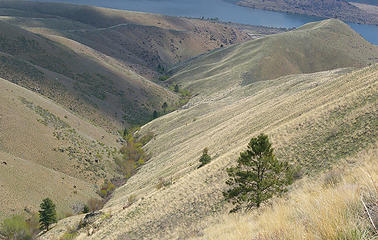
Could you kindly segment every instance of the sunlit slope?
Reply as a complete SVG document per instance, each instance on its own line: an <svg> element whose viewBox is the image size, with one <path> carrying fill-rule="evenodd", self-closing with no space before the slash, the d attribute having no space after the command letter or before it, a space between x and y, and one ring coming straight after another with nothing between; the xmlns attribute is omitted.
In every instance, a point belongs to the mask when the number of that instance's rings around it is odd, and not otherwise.
<svg viewBox="0 0 378 240"><path fill-rule="evenodd" d="M125 185L118 189L103 211L112 213L112 217L106 220L98 219L98 228L90 239L184 239L200 235L205 221L214 214L228 212L229 206L224 203L221 192L225 187L226 174L225 169L235 162L240 151L244 150L250 138L262 132L268 134L272 140L278 158L287 160L300 165L305 173L314 174L328 168L340 159L351 156L374 143L377 136L376 109L377 95L378 65L358 70L342 69L309 74L293 75L271 80L254 82L246 86L238 86L209 97L197 96L187 109L180 110L153 121L142 128L140 133L154 132L157 136L146 145L146 150L153 157ZM197 170L201 152L207 146L213 162ZM132 194L139 200L128 207L128 200ZM53 229L43 239L52 239L57 236ZM84 229L81 237L87 238L87 233ZM161 187L161 180L166 184Z"/></svg>
<svg viewBox="0 0 378 240"><path fill-rule="evenodd" d="M19 214L26 207L36 213L41 199L50 197L57 201L60 210L70 212L74 203L79 202L86 202L89 198L97 196L95 184L101 184L104 178L110 178L118 176L112 155L114 147L119 147L115 136L109 134L104 130L80 118L52 101L33 92L0 78L0 180L1 184L0 191L1 200L0 208L1 216L13 214Z"/></svg>
<svg viewBox="0 0 378 240"><path fill-rule="evenodd" d="M119 10L59 3L45 3L29 1L0 1L0 51L1 57L0 76L29 89L39 92L70 109L98 125L113 131L126 127L143 124L151 119L154 111L162 112L161 106L166 101L171 108L179 106L179 97L154 83L159 77L167 74L164 70L171 66L212 50L248 40L251 36L231 25L214 22Z"/></svg>
<svg viewBox="0 0 378 240"><path fill-rule="evenodd" d="M348 26L340 21L331 19L307 24L293 31L269 36L261 39L250 41L224 49L216 50L209 54L200 56L172 70L174 74L171 80L191 90L195 93L211 93L238 85L247 85L254 82L272 79L290 74L309 73L334 69L342 67L361 67L378 61L378 48L365 40Z"/></svg>
<svg viewBox="0 0 378 240"><path fill-rule="evenodd" d="M179 99L176 95L156 84L155 84L125 67L123 63L90 48L72 41L68 42L51 37L47 38L6 23L0 21L0 30L2 34L0 40L0 76L19 85L40 93L99 125L113 130L123 125L136 124L150 120L154 110L160 110L163 102L167 102L172 105Z"/></svg>
<svg viewBox="0 0 378 240"><path fill-rule="evenodd" d="M338 240L341 235L343 239L375 239L376 233L367 211L374 217L378 195L376 188L376 183L378 179L378 153L377 144L373 144L371 149L362 151L355 156L343 159L331 169L314 177L307 177L295 183L284 198L277 198L258 210L249 212L217 216L215 221L209 221L204 235L195 239L224 240L256 239L276 239L278 235L280 239L296 239L309 240L313 239Z"/></svg>
<svg viewBox="0 0 378 240"><path fill-rule="evenodd" d="M95 198L99 196L95 193L95 188L92 184L77 178L75 178L61 172L50 169L34 162L22 159L1 151L0 149L0 182L1 186L0 191L0 220L16 214L27 214L33 212L37 212L40 203L43 198L50 197L57 204L59 214L72 212L72 207L76 204L84 203L90 198Z"/></svg>
<svg viewBox="0 0 378 240"><path fill-rule="evenodd" d="M251 38L247 33L240 31L232 25L194 19L181 18L161 15L129 11L108 9L96 7L56 3L49 3L18 1L0 1L0 15L3 15L3 20L31 31L45 35L59 35L79 42L125 63L126 67L148 78L153 77L157 80L156 71L159 64L165 67L181 62L197 55L220 47L242 42Z"/></svg>

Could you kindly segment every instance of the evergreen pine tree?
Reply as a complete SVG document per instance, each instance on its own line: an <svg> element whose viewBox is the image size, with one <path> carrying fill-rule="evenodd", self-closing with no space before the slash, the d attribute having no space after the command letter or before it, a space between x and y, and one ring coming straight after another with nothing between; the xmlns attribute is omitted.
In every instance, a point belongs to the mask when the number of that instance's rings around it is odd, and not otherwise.
<svg viewBox="0 0 378 240"><path fill-rule="evenodd" d="M208 154L208 148L204 148L203 153L199 161L201 162L201 163L198 168L199 168L207 164L211 161L211 158Z"/></svg>
<svg viewBox="0 0 378 240"><path fill-rule="evenodd" d="M168 107L168 106L167 102L164 102L162 106L162 107L164 111L164 113L165 113Z"/></svg>
<svg viewBox="0 0 378 240"><path fill-rule="evenodd" d="M259 208L262 203L275 195L286 191L286 186L292 183L292 170L289 164L285 162L278 161L273 153L273 149L267 135L261 134L256 138L252 138L249 143L248 148L246 151L240 153L237 166L229 168L227 170L229 177L226 183L230 186L230 189L224 192L225 199L237 206L231 211L235 211L245 206L248 209L255 207Z"/></svg>
<svg viewBox="0 0 378 240"><path fill-rule="evenodd" d="M47 198L45 199L44 199L40 205L41 211L40 209L39 214L40 220L39 218L40 225L40 229L42 230L46 229L48 232L50 224L55 223L57 222L56 217L56 212L55 205L52 201L51 199Z"/></svg>
<svg viewBox="0 0 378 240"><path fill-rule="evenodd" d="M153 115L153 119L154 119L158 118L158 112L155 110L154 109Z"/></svg>
<svg viewBox="0 0 378 240"><path fill-rule="evenodd" d="M82 213L83 212L84 213L88 213L90 210L88 206L89 205L84 205Z"/></svg>

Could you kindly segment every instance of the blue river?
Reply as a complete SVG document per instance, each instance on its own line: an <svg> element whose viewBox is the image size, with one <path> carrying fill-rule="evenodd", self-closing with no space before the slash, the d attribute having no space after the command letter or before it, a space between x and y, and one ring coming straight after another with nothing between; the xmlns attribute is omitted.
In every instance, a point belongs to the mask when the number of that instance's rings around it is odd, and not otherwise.
<svg viewBox="0 0 378 240"><path fill-rule="evenodd" d="M290 28L294 27L298 27L309 22L321 20L321 18L309 16L268 11L243 7L237 5L233 3L236 0L37 0L35 1L54 2L60 2L95 6L118 9L156 13L173 16L180 16L200 18L200 17L211 18L217 18L222 21L265 26ZM353 29L370 42L378 45L378 26L374 25L366 25L362 24L348 23ZM376 0L354 0L366 3L376 3Z"/></svg>

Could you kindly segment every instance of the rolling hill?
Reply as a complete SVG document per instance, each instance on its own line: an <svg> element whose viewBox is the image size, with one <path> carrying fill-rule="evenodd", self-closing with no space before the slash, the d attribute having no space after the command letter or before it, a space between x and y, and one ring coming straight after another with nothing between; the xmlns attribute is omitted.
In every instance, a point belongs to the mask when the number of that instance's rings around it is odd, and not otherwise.
<svg viewBox="0 0 378 240"><path fill-rule="evenodd" d="M110 131L119 128L124 124L136 124L150 119L153 110L160 110L161 104L165 101L172 105L179 98L174 94L128 69L121 62L80 44L64 39L55 37L56 41L47 38L6 23L0 21L0 28L3 33L0 41L1 65L0 76L15 83L46 96L63 105L69 109L101 126L107 127Z"/></svg>
<svg viewBox="0 0 378 240"><path fill-rule="evenodd" d="M251 29L248 34L235 25L195 19L190 19L74 5L0 0L0 197L0 219L22 213L28 215L36 212L42 199L49 196L57 204L60 215L72 214L73 206L86 203L88 199L98 198L99 186L106 180L124 181L125 177L115 162L115 157L122 145L123 140L118 131L150 121L154 111L161 112L164 101L173 109L180 107L181 97L176 93L155 82L159 76L168 74L164 69L174 64L183 62L196 55L206 53L216 48L224 47L251 39ZM259 35L264 34L264 28L258 28ZM269 33L282 30L265 29Z"/></svg>
<svg viewBox="0 0 378 240"><path fill-rule="evenodd" d="M336 20L326 20L319 22L309 23L293 31L269 36L264 38L235 45L225 49L218 49L206 55L199 56L184 64L172 69L172 77L169 81L178 84L194 93L208 94L233 87L237 85L247 85L259 81L268 80L287 75L302 73L311 73L345 67L360 67L377 62L378 48L365 40L348 26L340 21Z"/></svg>
<svg viewBox="0 0 378 240"><path fill-rule="evenodd" d="M179 106L179 96L152 82L165 73L163 69L213 49L244 41L252 37L230 25L193 19L188 19L141 13L66 4L0 0L0 32L3 33L0 40L1 66L0 76L29 89L40 93L98 125L114 132L122 128L141 124L151 120L153 111L162 112L161 106L165 102L174 109Z"/></svg>
<svg viewBox="0 0 378 240"><path fill-rule="evenodd" d="M297 30L248 42L200 56L175 68L173 77L169 80L190 89L195 95L183 108L161 117L143 126L138 133L142 135L152 131L156 136L144 147L151 159L115 193L98 216L93 218L88 226L78 230L78 239L178 239L203 238L205 228L218 221L219 214L227 213L231 207L223 199L222 194L227 176L225 169L234 164L240 152L245 149L250 138L262 132L270 135L278 158L288 160L302 167L300 175L317 176L337 163L376 146L377 132L376 115L378 69L375 46L369 44L339 21L329 20L323 22L308 24ZM64 219L53 229L39 238L44 239L57 239L71 226L76 229L83 215ZM198 169L200 155L206 146L213 160L207 165ZM207 234L214 240L218 237L213 234ZM308 48L303 43L310 44Z"/></svg>
<svg viewBox="0 0 378 240"><path fill-rule="evenodd" d="M156 72L158 65L168 66L221 46L225 46L250 39L249 35L229 25L214 22L164 16L152 14L108 9L93 7L54 3L45 3L18 1L1 1L0 6L3 10L3 16L11 16L6 20L32 31L44 34L60 35L72 39L126 63L145 76ZM32 9L32 16L39 16L31 19L29 9ZM13 11L18 11L15 15Z"/></svg>

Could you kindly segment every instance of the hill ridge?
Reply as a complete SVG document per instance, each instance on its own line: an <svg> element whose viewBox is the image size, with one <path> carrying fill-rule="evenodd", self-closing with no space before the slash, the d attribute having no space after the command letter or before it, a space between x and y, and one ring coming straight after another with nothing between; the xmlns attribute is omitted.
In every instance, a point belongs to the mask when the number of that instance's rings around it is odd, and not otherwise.
<svg viewBox="0 0 378 240"><path fill-rule="evenodd" d="M378 61L378 47L369 43L347 25L338 20L331 19L307 24L293 31L272 35L256 40L252 40L223 49L219 49L190 61L184 66L180 65L170 71L173 75L169 82L178 84L189 89L194 93L207 94L231 87L235 84L247 85L257 81L272 79L285 75L315 72L345 67L363 67Z"/></svg>

